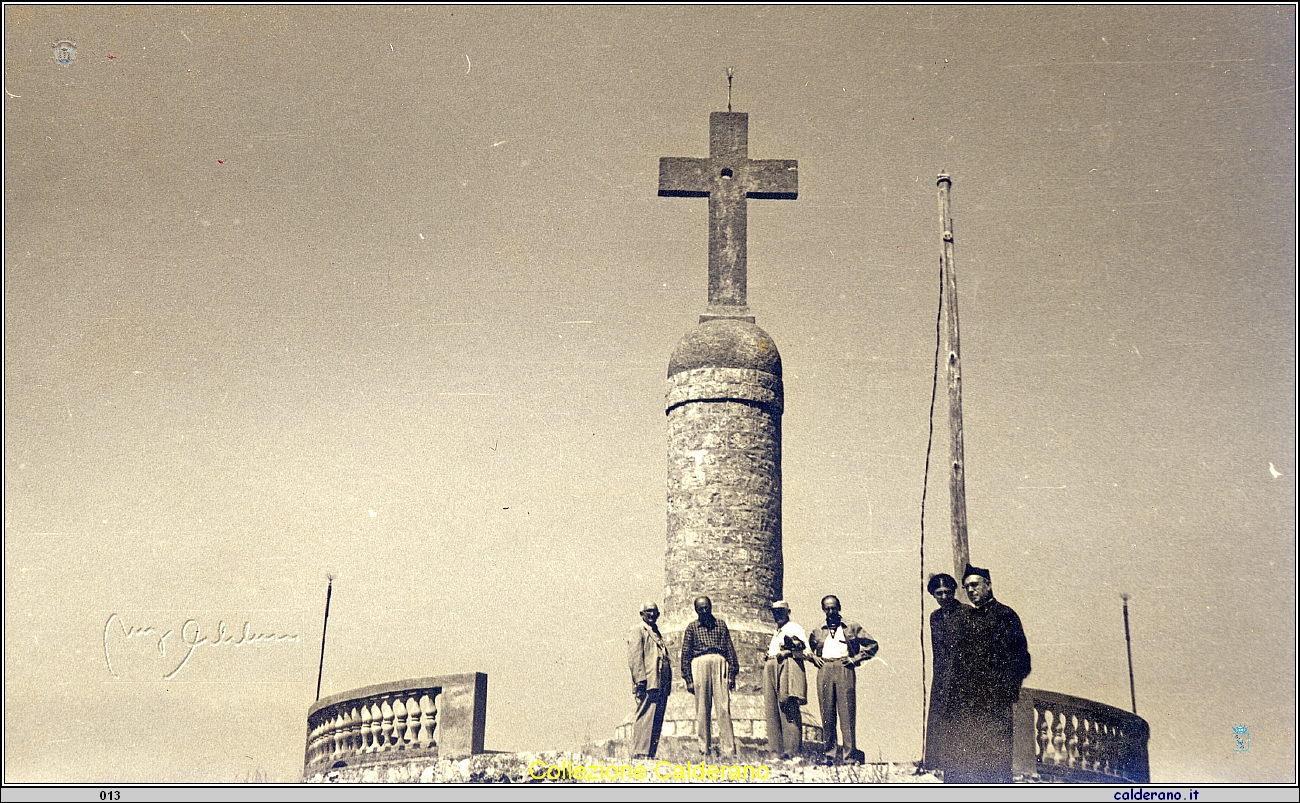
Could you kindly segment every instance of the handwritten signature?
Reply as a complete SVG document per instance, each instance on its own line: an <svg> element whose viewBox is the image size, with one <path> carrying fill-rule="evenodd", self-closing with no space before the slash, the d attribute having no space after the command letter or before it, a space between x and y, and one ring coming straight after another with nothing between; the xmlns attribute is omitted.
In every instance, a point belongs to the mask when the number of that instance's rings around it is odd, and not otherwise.
<svg viewBox="0 0 1300 803"><path fill-rule="evenodd" d="M178 646L185 651L183 656L173 670L163 675L163 680L172 680L187 665L194 653L200 646L223 647L241 647L262 643L296 643L301 640L299 635L273 632L254 632L250 622L245 621L238 638L228 632L225 621L221 620L218 624L215 638L204 636L197 620L188 618L180 629ZM160 654L165 657L168 649L168 639L177 632L172 628L158 636L160 629L152 625L137 625L129 623L115 612L107 618L104 630L104 653L109 671L117 678L121 677L113 665L110 647L110 637L115 625L125 639L157 637L157 648Z"/></svg>

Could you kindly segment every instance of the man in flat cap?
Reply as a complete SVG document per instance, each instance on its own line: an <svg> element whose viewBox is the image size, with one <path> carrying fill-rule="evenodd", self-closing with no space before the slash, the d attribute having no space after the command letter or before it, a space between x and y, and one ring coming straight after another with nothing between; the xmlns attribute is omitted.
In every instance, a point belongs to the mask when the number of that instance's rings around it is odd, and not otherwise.
<svg viewBox="0 0 1300 803"><path fill-rule="evenodd" d="M790 605L782 599L770 605L777 629L764 656L763 687L769 751L784 759L798 756L802 746L802 725L801 706L807 702L807 686L804 662L806 656L807 636L802 627L790 619Z"/></svg>
<svg viewBox="0 0 1300 803"><path fill-rule="evenodd" d="M955 733L955 716L952 706L953 665L957 639L965 607L956 597L957 581L950 574L931 574L926 589L940 606L930 614L933 672L928 713L923 766L930 770L944 772L949 768L954 749Z"/></svg>
<svg viewBox="0 0 1300 803"><path fill-rule="evenodd" d="M847 763L863 764L863 756L856 746L856 667L875 656L879 644L856 623L842 619L840 602L836 596L828 595L821 600L826 623L810 633L809 642L813 662L818 668L818 689L824 741L824 761L831 762L842 756ZM837 750L836 726L838 720L841 732L841 745Z"/></svg>
<svg viewBox="0 0 1300 803"><path fill-rule="evenodd" d="M672 681L671 659L664 640L657 626L659 611L657 604L651 601L643 604L640 613L642 621L632 628L628 636L628 664L631 672L636 709L631 750L633 758L655 758Z"/></svg>
<svg viewBox="0 0 1300 803"><path fill-rule="evenodd" d="M952 783L1009 783L1012 779L1012 706L1019 698L1020 686L1031 670L1031 660L1021 622L1014 610L994 599L990 573L987 569L966 565L961 582L973 606L963 610L953 671L952 704L957 723L957 741L951 763L943 780Z"/></svg>

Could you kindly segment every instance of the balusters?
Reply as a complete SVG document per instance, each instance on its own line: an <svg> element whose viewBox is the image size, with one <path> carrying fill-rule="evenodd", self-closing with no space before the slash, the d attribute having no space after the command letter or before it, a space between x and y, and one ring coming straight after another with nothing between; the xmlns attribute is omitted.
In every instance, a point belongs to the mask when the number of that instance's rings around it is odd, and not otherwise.
<svg viewBox="0 0 1300 803"><path fill-rule="evenodd" d="M1049 777L1082 781L1095 781L1102 778L1124 781L1147 777L1146 736L1142 721L1125 711L1089 701L1046 693L1036 693L1032 700L1033 717L1025 726L1033 728L1031 734L1038 771Z"/></svg>
<svg viewBox="0 0 1300 803"><path fill-rule="evenodd" d="M330 728L333 732L333 746L326 757L332 761L347 752L347 742L348 736L347 729L350 719L347 714L347 707L340 706L334 709L334 716L331 720Z"/></svg>
<svg viewBox="0 0 1300 803"><path fill-rule="evenodd" d="M416 735L419 729L420 711L416 698L412 695L407 697L404 703L407 716L405 729L402 735L401 744L402 749L416 746Z"/></svg>
<svg viewBox="0 0 1300 803"><path fill-rule="evenodd" d="M309 740L309 763L314 763L328 759L335 748L335 728L337 713L333 708L317 712Z"/></svg>
<svg viewBox="0 0 1300 803"><path fill-rule="evenodd" d="M340 707L333 723L333 734L331 749L327 756L332 762L338 756L348 753L351 736L351 716L346 707Z"/></svg>
<svg viewBox="0 0 1300 803"><path fill-rule="evenodd" d="M371 706L364 703L361 707L361 714L362 722L361 731L362 743L361 752L369 753L374 751L375 747L374 739L375 729L374 717L371 711Z"/></svg>
<svg viewBox="0 0 1300 803"><path fill-rule="evenodd" d="M1077 717L1076 736L1078 759L1080 769L1086 772L1092 772L1092 754L1091 733L1092 721L1086 714L1082 714Z"/></svg>
<svg viewBox="0 0 1300 803"><path fill-rule="evenodd" d="M309 727L307 740L306 757L306 762L309 764L314 763L317 751L320 731L319 718L317 719L317 723L314 727L309 717Z"/></svg>
<svg viewBox="0 0 1300 803"><path fill-rule="evenodd" d="M385 693L339 703L317 711L309 717L305 757L306 766L328 764L362 754L409 750L435 750L437 743L437 723L439 688L417 689Z"/></svg>
<svg viewBox="0 0 1300 803"><path fill-rule="evenodd" d="M1079 750L1083 757L1083 768L1090 772L1099 772L1101 768L1101 756L1097 755L1097 747L1101 747L1101 740L1097 731L1097 721L1089 716L1083 731L1083 737L1079 743Z"/></svg>
<svg viewBox="0 0 1300 803"><path fill-rule="evenodd" d="M1043 713L1038 705L1033 705L1033 739L1035 762L1036 765L1043 762L1043 753L1041 735L1041 727L1043 719Z"/></svg>
<svg viewBox="0 0 1300 803"><path fill-rule="evenodd" d="M314 760L319 761L329 757L333 748L333 734L332 725L334 718L333 711L327 710L319 713L318 724L316 730L316 738L314 744Z"/></svg>
<svg viewBox="0 0 1300 803"><path fill-rule="evenodd" d="M393 703L393 711L394 715L400 710L404 714L393 722L393 734L398 742L398 750L405 750L411 741L411 728L420 717L420 707L415 705L415 700L408 700L399 696Z"/></svg>
<svg viewBox="0 0 1300 803"><path fill-rule="evenodd" d="M1068 767L1076 768L1080 765L1079 732L1079 717L1072 712L1065 715L1066 762Z"/></svg>
<svg viewBox="0 0 1300 803"><path fill-rule="evenodd" d="M347 724L345 738L342 743L342 751L351 754L359 753L361 749L361 717L359 707L354 703L348 709L346 720Z"/></svg>
<svg viewBox="0 0 1300 803"><path fill-rule="evenodd" d="M389 749L399 750L403 748L402 737L405 730L406 718L405 706L400 697L397 697L385 702L385 706L391 705L392 717L392 729L389 744Z"/></svg>
<svg viewBox="0 0 1300 803"><path fill-rule="evenodd" d="M309 725L306 754L306 760L308 764L314 763L316 754L320 728L318 718L317 725L313 726L309 717Z"/></svg>
<svg viewBox="0 0 1300 803"><path fill-rule="evenodd" d="M1131 746L1127 743L1127 738L1123 728L1112 724L1110 738L1108 742L1108 761L1110 774L1120 777L1124 774L1124 770L1130 755Z"/></svg>
<svg viewBox="0 0 1300 803"><path fill-rule="evenodd" d="M1062 762L1062 755L1055 737L1057 729L1062 723L1060 712L1048 708L1047 715L1047 725L1045 734L1044 753L1046 760L1051 764L1059 766Z"/></svg>
<svg viewBox="0 0 1300 803"><path fill-rule="evenodd" d="M434 730L435 731L437 711L433 696L427 691L420 697L419 704L421 715L421 728L419 736L420 745L427 750L435 744Z"/></svg>
<svg viewBox="0 0 1300 803"><path fill-rule="evenodd" d="M378 704L381 718L382 717L380 728L378 745L380 751L390 749L392 742L393 720L393 711L389 699L386 697Z"/></svg>
<svg viewBox="0 0 1300 803"><path fill-rule="evenodd" d="M1040 751L1040 760L1045 764L1058 764L1052 737L1054 720L1057 715L1049 708L1043 707L1041 711L1038 738L1041 746Z"/></svg>
<svg viewBox="0 0 1300 803"><path fill-rule="evenodd" d="M328 716L322 720L323 724L319 755L320 760L330 759L342 750L341 741L345 735L344 730L347 720L346 711L341 706L329 709Z"/></svg>
<svg viewBox="0 0 1300 803"><path fill-rule="evenodd" d="M1052 732L1052 739L1053 751L1056 764L1061 765L1065 764L1067 759L1066 752L1065 721L1065 715L1059 711L1055 711Z"/></svg>
<svg viewBox="0 0 1300 803"><path fill-rule="evenodd" d="M1130 748L1126 742L1126 738L1122 728L1117 727L1112 723L1109 729L1109 737L1107 741L1107 773L1116 777L1121 776L1128 757Z"/></svg>

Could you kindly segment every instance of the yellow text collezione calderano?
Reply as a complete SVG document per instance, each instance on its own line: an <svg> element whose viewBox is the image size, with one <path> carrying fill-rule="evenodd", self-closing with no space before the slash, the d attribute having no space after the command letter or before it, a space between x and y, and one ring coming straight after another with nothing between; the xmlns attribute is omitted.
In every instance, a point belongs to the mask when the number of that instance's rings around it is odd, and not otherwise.
<svg viewBox="0 0 1300 803"><path fill-rule="evenodd" d="M541 761L532 761L528 767L529 777L535 780L601 782L664 782L675 783L767 780L770 773L769 767L761 765L676 764L662 760L651 766L644 764L575 764L566 760L552 765Z"/></svg>

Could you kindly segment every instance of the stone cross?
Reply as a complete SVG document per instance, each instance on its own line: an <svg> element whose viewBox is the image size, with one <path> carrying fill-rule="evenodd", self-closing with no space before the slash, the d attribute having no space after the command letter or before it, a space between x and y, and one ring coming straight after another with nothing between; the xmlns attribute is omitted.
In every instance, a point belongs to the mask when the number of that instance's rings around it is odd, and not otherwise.
<svg viewBox="0 0 1300 803"><path fill-rule="evenodd" d="M748 117L747 113L713 112L710 116L710 154L709 158L661 157L658 195L664 196L709 198L708 312L700 317L702 321L718 318L743 318L752 321L747 308L747 256L746 252L747 198L796 200L798 192L797 160L753 160L748 158Z"/></svg>

